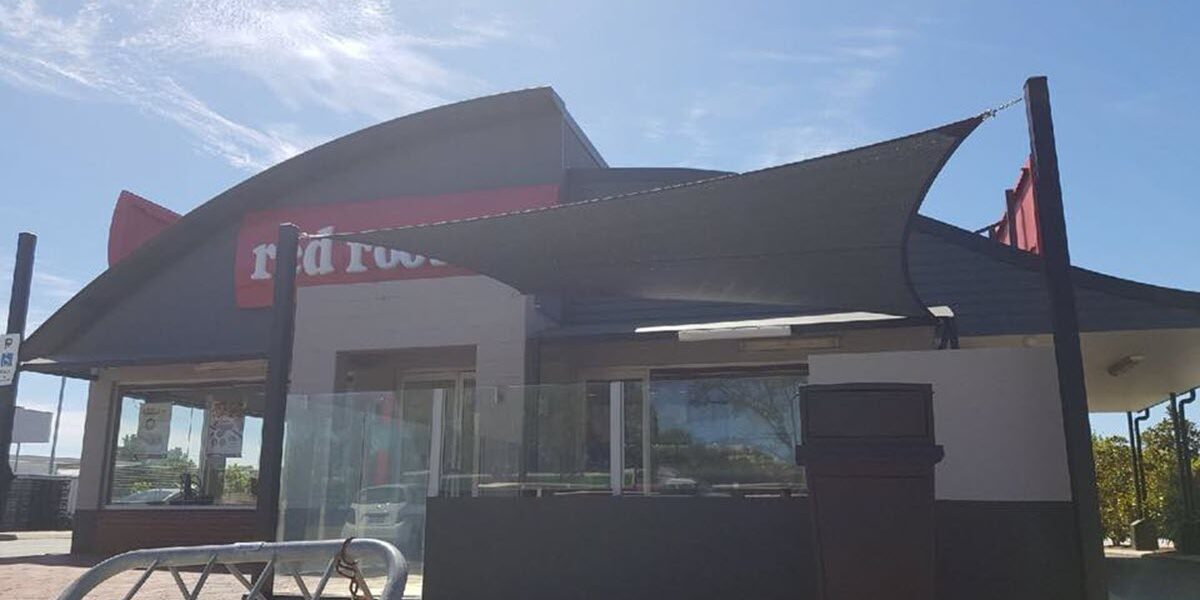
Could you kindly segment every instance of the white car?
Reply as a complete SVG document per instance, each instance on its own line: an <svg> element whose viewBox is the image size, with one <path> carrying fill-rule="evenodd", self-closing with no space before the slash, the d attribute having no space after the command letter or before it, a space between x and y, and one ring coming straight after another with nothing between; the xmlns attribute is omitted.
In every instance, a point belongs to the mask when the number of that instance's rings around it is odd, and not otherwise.
<svg viewBox="0 0 1200 600"><path fill-rule="evenodd" d="M424 493L416 486L405 484L390 484L363 488L352 506L342 531L342 537L368 537L392 542L408 556L420 555L424 526L425 510Z"/></svg>
<svg viewBox="0 0 1200 600"><path fill-rule="evenodd" d="M131 493L124 497L113 499L111 503L118 504L167 504L181 497L182 493L179 489L171 488L156 488Z"/></svg>

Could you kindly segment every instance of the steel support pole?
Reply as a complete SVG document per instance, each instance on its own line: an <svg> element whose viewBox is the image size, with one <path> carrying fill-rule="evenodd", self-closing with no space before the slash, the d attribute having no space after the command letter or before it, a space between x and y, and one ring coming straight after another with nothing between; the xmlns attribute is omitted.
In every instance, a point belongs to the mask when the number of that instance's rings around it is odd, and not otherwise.
<svg viewBox="0 0 1200 600"><path fill-rule="evenodd" d="M623 494L624 458L624 381L612 381L609 386L610 448L610 489L612 496L619 496Z"/></svg>
<svg viewBox="0 0 1200 600"><path fill-rule="evenodd" d="M56 453L59 433L61 422L62 408L65 394L66 376L60 377L60 388L59 392L51 445L50 454L48 465L48 475L54 475L56 459Z"/></svg>
<svg viewBox="0 0 1200 600"><path fill-rule="evenodd" d="M1180 398L1172 391L1166 402L1166 414L1171 420L1171 450L1175 455L1175 475L1180 483L1180 501L1183 505L1184 513L1188 508L1188 492L1183 483L1185 469L1183 465L1183 444L1179 441L1183 438L1180 425Z"/></svg>
<svg viewBox="0 0 1200 600"><path fill-rule="evenodd" d="M272 317L267 346L267 365L257 501L258 535L260 540L272 542L276 539L280 516L281 477L286 409L293 350L296 298L296 280L300 232L295 225L283 224L279 226L274 271ZM270 597L271 582L267 580L265 589Z"/></svg>
<svg viewBox="0 0 1200 600"><path fill-rule="evenodd" d="M1034 76L1026 81L1024 92L1030 141L1034 195L1037 203L1038 223L1044 270L1049 296L1071 491L1075 540L1081 570L1079 576L1082 597L1089 600L1099 600L1108 597L1104 565L1103 542L1082 355L1053 125L1047 78Z"/></svg>
<svg viewBox="0 0 1200 600"><path fill-rule="evenodd" d="M1192 466L1192 460L1189 422L1186 415L1186 406L1196 401L1197 392L1193 388L1185 399L1180 399L1178 403L1179 425L1179 441L1181 454L1182 472L1183 479L1181 481L1185 513L1187 517L1193 516L1196 510L1196 502Z"/></svg>
<svg viewBox="0 0 1200 600"><path fill-rule="evenodd" d="M1134 445L1138 470L1137 473L1139 485L1138 491L1140 495L1138 499L1139 503L1144 506L1146 502L1146 495L1147 493L1144 468L1143 449L1141 430L1141 424L1149 419L1150 415L1150 408L1145 408L1134 419L1133 429L1134 433Z"/></svg>
<svg viewBox="0 0 1200 600"><path fill-rule="evenodd" d="M21 232L18 237L18 244L13 273L6 333L20 335L23 340L26 326L37 238L33 233ZM0 512L6 505L9 490L14 476L9 461L20 371L20 358L18 354L16 361L16 371L10 385L0 387Z"/></svg>
<svg viewBox="0 0 1200 600"><path fill-rule="evenodd" d="M1136 441L1136 436L1133 413L1126 411L1129 440L1131 467L1135 496L1135 514L1138 519L1144 518L1144 510L1142 502L1142 494L1139 459Z"/></svg>

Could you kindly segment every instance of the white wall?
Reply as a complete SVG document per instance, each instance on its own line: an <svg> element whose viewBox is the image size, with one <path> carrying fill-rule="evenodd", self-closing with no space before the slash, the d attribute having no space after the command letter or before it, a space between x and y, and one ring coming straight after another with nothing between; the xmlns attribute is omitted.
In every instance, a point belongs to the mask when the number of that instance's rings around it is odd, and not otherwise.
<svg viewBox="0 0 1200 600"><path fill-rule="evenodd" d="M1051 348L995 348L985 349L816 355L810 358L810 382L817 384L862 382L932 383L936 441L945 448L945 459L936 467L936 498L946 500L1035 501L1067 501L1071 500L1056 367Z"/></svg>
<svg viewBox="0 0 1200 600"><path fill-rule="evenodd" d="M533 326L531 299L503 284L482 276L454 277L341 285L301 287L298 292L291 388L293 393L328 393L336 390L336 360L338 352L457 346L476 347L475 369L479 386L516 385L524 383L527 330Z"/></svg>

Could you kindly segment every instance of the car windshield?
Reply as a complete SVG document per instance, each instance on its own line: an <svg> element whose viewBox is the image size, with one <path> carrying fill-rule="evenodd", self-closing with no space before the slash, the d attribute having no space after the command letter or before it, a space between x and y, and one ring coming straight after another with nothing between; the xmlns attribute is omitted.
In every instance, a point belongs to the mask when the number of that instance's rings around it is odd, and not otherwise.
<svg viewBox="0 0 1200 600"><path fill-rule="evenodd" d="M363 489L360 493L359 498L360 503L401 503L407 501L407 495L404 487L394 486L383 486Z"/></svg>

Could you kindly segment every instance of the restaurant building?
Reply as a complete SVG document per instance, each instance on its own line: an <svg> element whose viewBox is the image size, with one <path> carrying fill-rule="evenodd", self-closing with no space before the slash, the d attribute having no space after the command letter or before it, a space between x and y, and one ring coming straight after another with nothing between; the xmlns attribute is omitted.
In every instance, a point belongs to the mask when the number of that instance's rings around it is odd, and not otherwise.
<svg viewBox="0 0 1200 600"><path fill-rule="evenodd" d="M744 174L680 168L610 168L550 88L535 88L452 104L386 122L329 142L249 178L182 216L123 192L111 228L110 267L45 322L21 347L25 368L91 380L72 551L110 554L138 547L255 540L261 486L279 485L281 540L374 536L394 542L424 575L425 597L816 597L837 561L815 541L824 521L812 518L811 475L796 459L807 433L805 390L846 383L920 384L886 393L932 394L930 412L914 419L930 447L939 447L916 488L850 490L837 505L895 517L929 492L928 548L912 536L892 541L892 555L859 557L865 562L905 562L909 546L928 554L938 598L1081 598L1079 545L1064 427L1048 289L1042 266L1029 168L1024 169L988 236L914 214L935 175L981 117L825 158ZM1092 411L1136 411L1200 383L1200 295L1073 269L1089 405ZM293 222L305 233L298 254L294 340L281 482L259 481L277 228ZM897 437L908 416L888 413L886 405L837 418ZM637 272L638 253L679 253ZM863 538L889 537L892 518L873 524ZM1002 190L983 190L969 202L992 202Z"/></svg>

